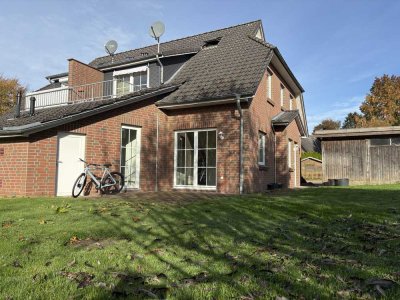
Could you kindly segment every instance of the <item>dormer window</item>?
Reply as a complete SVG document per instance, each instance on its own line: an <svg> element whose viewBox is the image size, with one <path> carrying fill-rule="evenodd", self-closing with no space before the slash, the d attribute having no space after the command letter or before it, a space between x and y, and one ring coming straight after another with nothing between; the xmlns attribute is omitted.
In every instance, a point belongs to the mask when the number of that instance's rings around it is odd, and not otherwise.
<svg viewBox="0 0 400 300"><path fill-rule="evenodd" d="M221 39L219 36L218 38L205 41L202 48L204 49L205 48L216 47L219 43Z"/></svg>
<svg viewBox="0 0 400 300"><path fill-rule="evenodd" d="M147 67L136 67L138 68L126 69L127 70L114 71L114 95L121 96L133 92L135 92L148 87L148 71Z"/></svg>

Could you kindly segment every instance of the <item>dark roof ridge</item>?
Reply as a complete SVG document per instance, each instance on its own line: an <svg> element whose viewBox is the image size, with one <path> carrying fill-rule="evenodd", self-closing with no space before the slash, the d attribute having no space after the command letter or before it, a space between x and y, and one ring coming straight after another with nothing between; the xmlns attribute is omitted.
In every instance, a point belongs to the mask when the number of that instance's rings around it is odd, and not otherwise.
<svg viewBox="0 0 400 300"><path fill-rule="evenodd" d="M196 34L187 36L181 38L175 39L160 43L160 47L164 44L181 40L198 36L220 31L234 28L259 22L261 25L261 18L257 20L248 22L227 27L209 31ZM142 49L153 47L157 45L158 44L153 44L149 45L124 51L116 53L115 55L117 55L128 52L132 51L136 51ZM102 58L107 57L108 57L108 55L103 55L105 56L96 57L96 58L91 61Z"/></svg>

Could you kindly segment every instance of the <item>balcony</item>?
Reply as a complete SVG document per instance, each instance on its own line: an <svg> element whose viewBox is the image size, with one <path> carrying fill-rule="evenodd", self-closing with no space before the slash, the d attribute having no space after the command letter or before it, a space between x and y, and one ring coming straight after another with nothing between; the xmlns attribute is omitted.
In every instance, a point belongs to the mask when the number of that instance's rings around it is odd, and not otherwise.
<svg viewBox="0 0 400 300"><path fill-rule="evenodd" d="M41 108L53 106L65 105L82 102L103 100L122 96L144 88L144 86L138 86L134 85L128 81L123 81L115 79L113 80L98 82L76 86L68 86L52 89L27 93L25 100L25 109L30 110L30 99L32 96L36 98L35 107L37 108Z"/></svg>

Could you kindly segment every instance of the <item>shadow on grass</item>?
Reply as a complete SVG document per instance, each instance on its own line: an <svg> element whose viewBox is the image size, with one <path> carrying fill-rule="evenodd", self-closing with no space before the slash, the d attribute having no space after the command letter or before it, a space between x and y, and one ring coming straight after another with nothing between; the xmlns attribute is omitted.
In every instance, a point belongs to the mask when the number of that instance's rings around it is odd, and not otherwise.
<svg viewBox="0 0 400 300"><path fill-rule="evenodd" d="M397 189L348 189L318 188L283 194L276 196L255 195L243 196L201 198L198 202L192 199L187 203L183 202L152 205L145 221L157 227L157 231L135 225L130 219L103 217L107 224L107 230L99 229L98 235L128 239L148 250L148 254L160 263L165 264L182 279L159 286L153 286L143 282L138 286L128 284L131 293L138 297L153 297L165 298L169 292L182 297L192 295L190 289L198 284L213 283L212 297L227 297L223 290L219 292L215 286L226 285L234 289L237 297L241 295L256 298L272 295L283 295L287 297L324 298L336 297L339 290L349 291L353 297L377 292L366 287L366 280L377 277L391 277L390 271L400 268L399 245L400 234L398 225L400 197ZM143 278L143 274L127 274L116 287L113 296L129 297L129 294L119 293L119 289L126 292L127 278ZM165 250L174 256L185 252L185 262L203 271L194 274L170 256L163 255ZM145 201L157 202L157 194ZM396 288L387 292L398 295L400 291ZM138 204L137 200L131 200L132 207ZM229 270L217 266L229 266ZM146 242L139 238L145 236ZM130 201L124 196L124 201ZM206 262L199 258L206 258Z"/></svg>

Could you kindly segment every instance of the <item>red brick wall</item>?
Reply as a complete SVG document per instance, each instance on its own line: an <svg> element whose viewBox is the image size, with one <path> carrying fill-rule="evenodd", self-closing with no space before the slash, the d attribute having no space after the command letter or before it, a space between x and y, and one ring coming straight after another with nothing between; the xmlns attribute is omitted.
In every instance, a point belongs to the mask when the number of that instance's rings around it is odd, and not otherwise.
<svg viewBox="0 0 400 300"><path fill-rule="evenodd" d="M280 86L281 82L279 77L272 69L272 101L268 101L268 95L267 90L268 86L267 81L267 72L263 77L249 108L245 114L245 149L246 154L245 159L245 192L261 192L266 190L267 184L275 182L275 160L274 131L271 125L271 119L282 111L280 104ZM299 131L295 122L293 122L288 126L276 131L276 182L281 183L286 187L295 187L294 172L289 172L289 168L287 162L287 141L289 138L298 143L299 147L301 141ZM266 134L266 151L265 166L258 166L258 135L260 131ZM300 155L297 158L297 186L300 186ZM285 109L290 109L288 100L284 103ZM290 94L287 93L287 100Z"/></svg>
<svg viewBox="0 0 400 300"><path fill-rule="evenodd" d="M224 139L217 138L217 193L239 193L239 117L235 103L223 105L162 112L153 103L158 99L153 99L134 104L40 133L33 135L29 139L11 143L6 141L0 141L0 147L4 148L4 155L0 157L2 174L14 173L13 177L1 177L0 195L55 195L56 189L57 135L60 131L80 133L86 135L86 160L99 163L112 162L114 170L119 170L120 156L120 132L122 124L141 127L140 189L144 191L156 191L155 175L156 171L157 115L159 123L158 180L158 190L173 190L174 166L174 131L212 128L223 133ZM273 80L273 91L272 96L275 106L271 105L267 100L267 85L265 75L250 105L243 104L244 118L244 192L257 192L264 191L268 183L274 182L274 133L271 127L271 118L281 111L279 99L279 82ZM289 171L287 163L287 138L297 141L300 149L300 137L295 121L287 127L277 132L277 181L291 187L294 187L294 173ZM258 131L266 132L266 166L261 169L258 165ZM300 171L300 155L298 155L297 181L299 185ZM14 170L20 170L17 174Z"/></svg>
<svg viewBox="0 0 400 300"><path fill-rule="evenodd" d="M272 73L272 99L275 103L276 105L280 110L281 106L281 98L280 96L281 84L285 87L284 90L284 100L283 104L282 109L287 110L291 109L290 108L289 100L291 95L293 96L292 109L293 110L297 109L297 107L296 100L294 95L295 95L289 86L283 79L276 70L273 66L269 66L270 70Z"/></svg>
<svg viewBox="0 0 400 300"><path fill-rule="evenodd" d="M164 113L156 108L152 100L123 108L71 124L58 127L32 136L29 143L25 143L25 158L21 160L26 164L30 183L26 184L20 180L22 176L20 173L18 189L15 193L21 195L54 195L56 191L57 132L64 131L86 134L86 160L99 163L110 162L114 164L113 168L119 171L120 149L120 132L122 124L142 127L141 150L140 189L144 191L155 191L156 153L156 134L157 112L159 116L159 129L158 184L159 190L173 190L174 142L174 134L175 130L212 128L219 132L223 132L224 140L217 138L217 191L223 193L238 193L239 189L239 120L235 104L185 110L181 112L175 111ZM8 194L8 190L0 188L0 195ZM3 169L12 168L10 163ZM4 148L10 146L3 144ZM15 147L12 143L10 147Z"/></svg>
<svg viewBox="0 0 400 300"><path fill-rule="evenodd" d="M26 139L13 140L1 140L0 147L0 194L10 196L20 196L26 194L27 171L28 153L28 143Z"/></svg>
<svg viewBox="0 0 400 300"><path fill-rule="evenodd" d="M102 96L103 90L103 86L101 82L105 81L104 80L104 73L88 65L78 61L74 59L69 59L68 85L74 88L73 92L70 92L70 101L76 101L80 99L97 98ZM99 83L95 85L84 86L91 83Z"/></svg>
<svg viewBox="0 0 400 300"><path fill-rule="evenodd" d="M217 192L224 193L239 193L239 187L239 115L236 108L236 103L214 106L203 108L188 109L168 112L168 122L163 131L163 136L167 137L163 143L166 148L162 153L168 154L163 156L162 164L165 168L164 171L162 185L165 187L172 186L173 180L173 161L169 158L173 158L174 144L174 133L176 130L197 129L216 129L217 133ZM224 138L222 141L218 136L219 131L223 133Z"/></svg>

